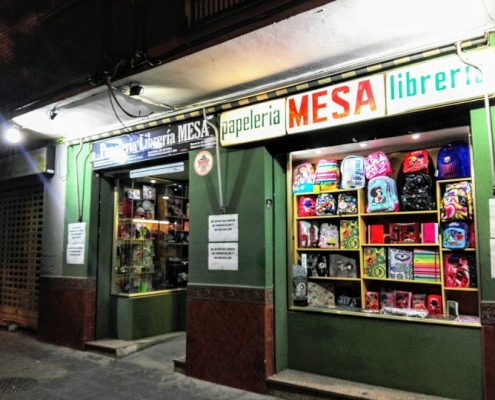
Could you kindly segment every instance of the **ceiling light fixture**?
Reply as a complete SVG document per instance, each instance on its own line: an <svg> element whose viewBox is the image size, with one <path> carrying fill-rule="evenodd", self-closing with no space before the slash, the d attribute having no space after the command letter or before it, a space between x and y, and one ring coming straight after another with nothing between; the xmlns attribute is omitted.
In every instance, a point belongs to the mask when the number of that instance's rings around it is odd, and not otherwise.
<svg viewBox="0 0 495 400"><path fill-rule="evenodd" d="M5 133L5 137L6 141L12 144L16 144L20 142L22 140L22 136L20 131L18 127L14 126L10 126Z"/></svg>

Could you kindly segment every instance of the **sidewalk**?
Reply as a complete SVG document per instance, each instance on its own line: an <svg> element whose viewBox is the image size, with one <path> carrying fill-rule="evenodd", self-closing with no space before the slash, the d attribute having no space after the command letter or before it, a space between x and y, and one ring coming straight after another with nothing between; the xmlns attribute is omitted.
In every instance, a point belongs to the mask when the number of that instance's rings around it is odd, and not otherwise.
<svg viewBox="0 0 495 400"><path fill-rule="evenodd" d="M185 334L176 335L156 344L146 343L135 352L125 343L112 343L127 354L119 353L119 358L115 355L80 351L52 345L38 341L35 336L24 331L9 332L0 328L0 400L24 400L28 399L45 400L142 400L168 399L179 400L185 399L198 400L228 400L232 399L247 400L276 400L276 398L222 386L192 378L174 372L173 359L182 357L185 353Z"/></svg>

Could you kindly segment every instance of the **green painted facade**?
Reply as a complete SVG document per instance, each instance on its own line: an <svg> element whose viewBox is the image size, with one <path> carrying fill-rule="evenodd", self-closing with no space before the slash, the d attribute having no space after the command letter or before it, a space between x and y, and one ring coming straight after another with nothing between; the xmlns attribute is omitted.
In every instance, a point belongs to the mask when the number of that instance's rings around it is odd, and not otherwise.
<svg viewBox="0 0 495 400"><path fill-rule="evenodd" d="M186 290L157 295L152 295L144 297L132 297L112 296L111 301L111 336L125 340L133 340L139 338L150 337L172 332L185 330L186 304Z"/></svg>
<svg viewBox="0 0 495 400"><path fill-rule="evenodd" d="M475 171L475 177L476 189L475 194L477 223L478 259L480 275L481 293L481 297L482 301L495 301L495 282L491 277L490 243L489 210L488 200L494 197L492 191L492 184L490 164L491 163L489 151L489 138L487 128L485 108L471 111L473 152L473 163ZM491 118L493 122L495 112L492 106L491 113Z"/></svg>
<svg viewBox="0 0 495 400"><path fill-rule="evenodd" d="M223 190L226 214L238 214L239 232L238 271L208 271L208 216L222 214L220 207L217 172L218 164L214 156L214 168L207 176L195 175L192 162L196 153L190 155L190 231L189 284L197 284L267 288L273 288L273 208L266 208L266 199L273 201L273 159L263 147L245 150L221 150L221 165Z"/></svg>

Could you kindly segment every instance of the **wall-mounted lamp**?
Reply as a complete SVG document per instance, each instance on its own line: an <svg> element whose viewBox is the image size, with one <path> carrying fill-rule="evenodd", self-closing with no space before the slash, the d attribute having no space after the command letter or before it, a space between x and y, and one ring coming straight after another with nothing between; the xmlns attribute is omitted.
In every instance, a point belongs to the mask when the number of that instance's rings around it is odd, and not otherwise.
<svg viewBox="0 0 495 400"><path fill-rule="evenodd" d="M143 87L139 85L140 84L136 82L132 82L130 83L129 84L129 95L132 96L136 96L140 95L143 91Z"/></svg>
<svg viewBox="0 0 495 400"><path fill-rule="evenodd" d="M58 114L55 107L53 107L53 108L49 110L49 116L50 120L53 120Z"/></svg>
<svg viewBox="0 0 495 400"><path fill-rule="evenodd" d="M20 131L18 127L16 126L12 126L7 129L5 133L5 137L6 141L12 144L16 144L20 142L22 140L22 136Z"/></svg>

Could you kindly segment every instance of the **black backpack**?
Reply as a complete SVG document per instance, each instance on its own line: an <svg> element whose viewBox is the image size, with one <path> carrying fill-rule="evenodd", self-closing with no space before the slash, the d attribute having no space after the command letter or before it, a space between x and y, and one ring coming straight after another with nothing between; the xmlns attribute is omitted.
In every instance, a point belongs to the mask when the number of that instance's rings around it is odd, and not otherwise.
<svg viewBox="0 0 495 400"><path fill-rule="evenodd" d="M430 175L422 173L417 174L404 174L404 181L400 198L401 208L404 211L411 211L430 210L435 209L434 182Z"/></svg>

